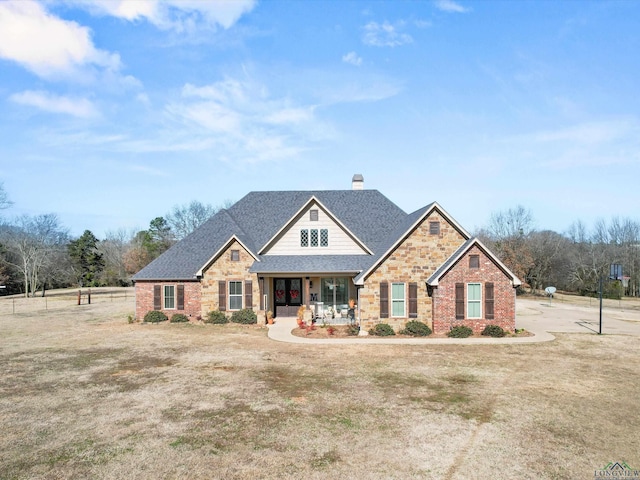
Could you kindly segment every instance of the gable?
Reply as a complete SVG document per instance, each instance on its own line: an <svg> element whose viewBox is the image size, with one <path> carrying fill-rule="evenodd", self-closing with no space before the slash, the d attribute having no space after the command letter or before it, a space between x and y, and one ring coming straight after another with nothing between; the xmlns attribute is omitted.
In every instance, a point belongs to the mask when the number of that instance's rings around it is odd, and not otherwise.
<svg viewBox="0 0 640 480"><path fill-rule="evenodd" d="M314 196L269 242L260 253L264 255L291 255L296 256L307 255L355 255L370 254L367 248L323 205Z"/></svg>
<svg viewBox="0 0 640 480"><path fill-rule="evenodd" d="M462 244L469 238L469 234L447 213L435 202L407 216L404 222L388 237L386 251L373 262L370 267L357 276L355 280L356 284L363 284L366 279L379 269L385 269L398 261L405 264L411 263L425 276L430 275ZM438 229L436 234L430 228L432 222L437 223Z"/></svg>

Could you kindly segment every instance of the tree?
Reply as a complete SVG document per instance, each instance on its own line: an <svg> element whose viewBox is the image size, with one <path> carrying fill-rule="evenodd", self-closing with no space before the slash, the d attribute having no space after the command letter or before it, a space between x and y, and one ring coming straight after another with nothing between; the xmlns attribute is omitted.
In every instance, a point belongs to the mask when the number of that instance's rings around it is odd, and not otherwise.
<svg viewBox="0 0 640 480"><path fill-rule="evenodd" d="M478 234L514 274L522 280L527 281L527 274L534 264L528 238L533 231L533 218L530 211L520 205L515 208L492 214L488 228Z"/></svg>
<svg viewBox="0 0 640 480"><path fill-rule="evenodd" d="M7 209L14 203L9 200L8 194L5 191L3 182L0 182L0 210Z"/></svg>
<svg viewBox="0 0 640 480"><path fill-rule="evenodd" d="M64 250L68 240L68 233L60 224L58 218L55 214L46 214L32 217L25 215L18 218L13 225L9 225L5 231L5 243L7 251L7 263L15 268L23 278L23 283L25 296L34 296L39 286L43 286L61 270L56 267L56 261Z"/></svg>
<svg viewBox="0 0 640 480"><path fill-rule="evenodd" d="M106 265L102 254L98 248L99 241L91 231L85 229L85 232L77 239L69 243L68 248L68 252L71 259L77 282L79 286L98 286L100 274Z"/></svg>
<svg viewBox="0 0 640 480"><path fill-rule="evenodd" d="M171 212L165 216L166 220L172 231L176 240L180 240L184 238L196 229L221 209L230 207L233 203L227 199L221 206L215 207L209 204L203 204L195 199L188 204L174 206Z"/></svg>
<svg viewBox="0 0 640 480"><path fill-rule="evenodd" d="M122 229L115 231L110 231L106 233L105 239L98 244L98 249L102 254L105 261L105 267L103 271L102 278L103 282L108 285L112 285L125 286L130 284L130 280L127 271L125 262L126 254L130 250L133 237L133 233Z"/></svg>

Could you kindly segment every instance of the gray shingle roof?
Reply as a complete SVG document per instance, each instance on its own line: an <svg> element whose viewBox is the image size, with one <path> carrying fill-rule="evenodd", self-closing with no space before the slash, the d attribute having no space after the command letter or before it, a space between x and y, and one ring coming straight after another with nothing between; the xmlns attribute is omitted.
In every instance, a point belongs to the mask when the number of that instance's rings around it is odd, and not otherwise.
<svg viewBox="0 0 640 480"><path fill-rule="evenodd" d="M385 251L385 247L391 244L393 237L407 222L409 216L377 190L340 190L336 191L285 191L251 192L227 210L221 210L191 234L176 244L136 274L133 280L195 280L197 272L235 235L255 256L299 210L314 197L320 202L348 229L372 251L375 255L304 257L310 271L322 272L338 266L339 260L345 261L341 268L333 271L345 271L345 267L356 273ZM268 264L273 272L284 271L295 263L289 256L263 256L261 262L256 262L251 271L266 273ZM302 261L298 258L297 268L301 268Z"/></svg>
<svg viewBox="0 0 640 480"><path fill-rule="evenodd" d="M259 262L255 262L249 271L253 273L301 273L312 274L317 273L321 274L328 273L345 273L356 274L365 268L371 261L371 256L367 255L311 255L307 256L293 255L274 255L270 256L261 256Z"/></svg>

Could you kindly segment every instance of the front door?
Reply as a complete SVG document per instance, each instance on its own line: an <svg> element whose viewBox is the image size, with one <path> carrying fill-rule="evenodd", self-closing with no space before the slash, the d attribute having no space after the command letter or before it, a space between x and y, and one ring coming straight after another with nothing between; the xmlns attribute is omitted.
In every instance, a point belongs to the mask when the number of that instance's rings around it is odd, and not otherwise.
<svg viewBox="0 0 640 480"><path fill-rule="evenodd" d="M291 317L296 317L298 309L303 302L302 278L276 278L274 282L274 316Z"/></svg>

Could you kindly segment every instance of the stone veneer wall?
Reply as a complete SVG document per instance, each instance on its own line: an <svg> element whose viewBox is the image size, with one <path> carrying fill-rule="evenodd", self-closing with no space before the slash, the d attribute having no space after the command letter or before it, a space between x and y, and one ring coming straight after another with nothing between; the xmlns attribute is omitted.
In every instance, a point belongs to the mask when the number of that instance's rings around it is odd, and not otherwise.
<svg viewBox="0 0 640 480"><path fill-rule="evenodd" d="M418 316L417 320L425 323L432 327L432 299L428 296L426 288L426 280L467 240L435 209L428 216L365 281L364 287L360 290L359 301L359 308L362 328L368 330L378 323L388 323L397 331L404 327L409 317L380 319L380 281L389 281L389 308L391 312L391 282L406 282L406 308L408 316L408 284L415 281L418 286ZM440 221L440 235L431 235L429 231L429 225L430 221Z"/></svg>
<svg viewBox="0 0 640 480"><path fill-rule="evenodd" d="M177 287L179 285L184 285L184 310L170 309L171 310L161 309L170 319L173 314L179 313L184 314L193 319L201 315L200 300L200 282L194 282L157 281L157 282L138 281L135 285L136 309L136 319L142 321L145 315L150 311L154 310L154 285L173 285Z"/></svg>
<svg viewBox="0 0 640 480"><path fill-rule="evenodd" d="M255 261L254 257L244 249L240 243L234 241L230 245L214 262L204 273L201 283L202 287L201 302L201 314L203 318L211 311L219 309L219 281L243 281L243 308L251 307L258 315L258 323L265 323L264 312L259 311L260 301L259 283L257 275L249 273L249 269ZM252 281L253 305L250 306L244 305L245 292L244 291L244 281L248 280ZM239 250L239 261L231 261L231 250ZM231 314L228 309L228 299L227 302L227 315Z"/></svg>
<svg viewBox="0 0 640 480"><path fill-rule="evenodd" d="M480 333L486 325L498 325L507 331L513 332L515 328L515 289L510 278L478 247L474 246L441 279L437 288L433 290L434 310L434 333L446 333L455 325L465 325L471 327L475 333ZM480 283L482 287L482 297L481 308L483 317L479 319L472 319L456 320L455 307L455 283L465 283L465 316L466 314L466 283ZM484 286L488 282L494 282L494 319L488 320L484 318L485 312L484 297L485 293ZM479 255L480 268L474 269L469 269L469 257L472 253Z"/></svg>

